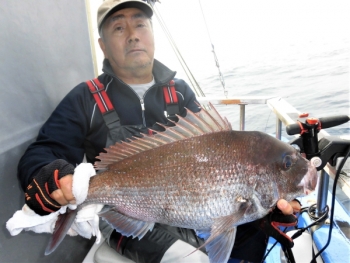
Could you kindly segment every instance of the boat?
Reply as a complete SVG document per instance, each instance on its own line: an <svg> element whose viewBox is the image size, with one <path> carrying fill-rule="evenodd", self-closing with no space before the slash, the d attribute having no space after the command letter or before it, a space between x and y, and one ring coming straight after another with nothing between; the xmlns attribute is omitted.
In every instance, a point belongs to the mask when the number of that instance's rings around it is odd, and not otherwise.
<svg viewBox="0 0 350 263"><path fill-rule="evenodd" d="M3 224L0 240L0 262L96 262L100 263L109 262L100 257L113 252L103 243L94 246L95 239L88 240L81 237L67 237L54 253L44 257L44 251L50 237L50 234L37 234L26 232L12 238L5 228L5 222L23 205L24 197L16 176L17 163L26 148L35 138L39 129L63 96L78 83L98 74L98 66L94 44L94 39L93 14L90 10L96 1L45 1L40 3L24 0L8 1L0 8L1 23L0 28L4 35L0 51L2 60L0 74L1 84L1 104L2 110L0 116L1 125L0 134L0 192L1 208L0 217ZM349 200L350 196L349 161L345 164L337 179L337 169L341 164L341 158L335 162L326 164L320 177L323 181L319 186L318 191L302 200L303 206L308 207L315 203L319 205L318 210L321 217L323 213L330 214L332 208L335 212L332 226L328 218L321 219L322 223L307 229L295 241L295 249L293 253L296 262L304 262L312 256L312 250L316 255L327 243L328 235L332 229L330 243L317 259L317 262L345 262L350 259L350 216ZM245 112L249 107L268 108L276 120L274 136L283 139L283 131L287 126L294 125L299 121L304 123L308 117L289 103L287 99L277 96L229 96L223 92L221 97L199 96L200 103L210 101L215 105L238 108L240 119L238 123L239 129L244 130L246 125ZM270 239L265 262L289 262L279 245L274 246L274 240ZM299 227L306 227L312 223L309 213L305 210L299 218ZM331 137L325 128L318 133L318 140ZM346 144L350 139L348 133L338 137ZM120 262L129 262L115 254ZM337 194L332 195L334 185ZM291 234L295 229L288 229Z"/></svg>

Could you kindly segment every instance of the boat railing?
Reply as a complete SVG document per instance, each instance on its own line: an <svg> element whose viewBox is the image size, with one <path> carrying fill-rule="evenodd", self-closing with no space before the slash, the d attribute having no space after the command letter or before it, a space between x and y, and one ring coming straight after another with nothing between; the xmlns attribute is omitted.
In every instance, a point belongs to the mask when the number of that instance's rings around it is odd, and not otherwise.
<svg viewBox="0 0 350 263"><path fill-rule="evenodd" d="M239 130L245 130L245 110L247 105L256 104L264 104L268 106L274 113L276 117L276 138L281 140L282 134L282 123L287 126L296 122L296 120L303 120L302 113L295 108L285 100L281 97L257 96L242 96L238 97L231 97L227 98L213 97L199 97L197 98L200 103L206 103L210 102L215 105L238 105L240 108L240 113ZM326 133L324 136L328 134Z"/></svg>

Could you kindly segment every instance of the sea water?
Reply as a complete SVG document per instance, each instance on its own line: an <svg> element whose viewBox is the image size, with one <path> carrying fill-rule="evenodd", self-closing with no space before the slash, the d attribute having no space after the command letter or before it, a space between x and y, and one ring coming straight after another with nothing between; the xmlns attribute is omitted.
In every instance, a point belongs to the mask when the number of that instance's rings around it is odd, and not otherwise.
<svg viewBox="0 0 350 263"><path fill-rule="evenodd" d="M193 1L178 0L176 5L165 1L156 5L175 41L177 47L206 96L224 97L224 89L219 79L218 69L222 72L229 97L246 96L258 96L281 97L301 112L317 118L339 115L349 115L349 78L350 39L348 27L350 23L348 12L350 5L350 1L295 1L291 2L277 1L211 1L207 0ZM275 133L276 118L267 105L246 105L246 130L258 130L270 133ZM188 79L174 55L157 23L158 19L153 19L156 39L156 58L174 70L178 71L177 77ZM221 114L227 117L234 129L239 129L239 106L216 106ZM350 135L350 122L337 127L325 130L333 135ZM218 68L213 55L213 50L217 56ZM283 136L289 137L284 131Z"/></svg>
<svg viewBox="0 0 350 263"><path fill-rule="evenodd" d="M349 50L345 41L337 46L324 46L323 49L315 50L311 53L292 56L288 58L281 57L267 62L263 59L236 66L221 72L224 76L226 89L227 89L229 96L262 96L281 97L291 104L302 113L306 112L311 117L324 117L340 115L350 115L349 108ZM260 130L270 133L275 131L275 116L266 105L246 105L246 130ZM224 96L223 87L219 79L218 74L203 78L199 81L207 97L214 96ZM218 106L220 112L227 117L237 130L239 126L239 107L235 106ZM327 129L331 135L340 135L345 134L350 135L350 123Z"/></svg>

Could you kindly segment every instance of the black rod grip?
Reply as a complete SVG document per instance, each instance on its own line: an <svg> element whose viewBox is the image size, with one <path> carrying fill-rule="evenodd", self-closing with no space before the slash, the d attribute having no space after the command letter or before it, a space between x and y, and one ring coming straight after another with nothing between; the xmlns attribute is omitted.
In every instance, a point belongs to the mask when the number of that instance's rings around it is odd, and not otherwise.
<svg viewBox="0 0 350 263"><path fill-rule="evenodd" d="M291 124L287 126L286 127L286 131L288 135L292 135L299 134L301 133L301 129L298 123L294 123L296 124Z"/></svg>
<svg viewBox="0 0 350 263"><path fill-rule="evenodd" d="M337 115L339 116L335 116L319 118L319 120L321 124L321 129L323 129L337 126L347 122L350 120L349 116L345 115Z"/></svg>
<svg viewBox="0 0 350 263"><path fill-rule="evenodd" d="M350 117L346 115L337 115L339 116L334 116L319 118L319 122L321 123L321 129L324 129L337 126L347 122L350 120ZM297 123L286 126L286 131L289 136L290 135L300 134L301 133L301 129L298 123Z"/></svg>

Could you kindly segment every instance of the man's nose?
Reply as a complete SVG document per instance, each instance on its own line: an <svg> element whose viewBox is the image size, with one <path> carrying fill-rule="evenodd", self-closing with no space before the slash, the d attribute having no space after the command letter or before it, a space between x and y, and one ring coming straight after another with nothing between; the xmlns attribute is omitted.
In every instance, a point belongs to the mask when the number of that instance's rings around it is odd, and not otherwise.
<svg viewBox="0 0 350 263"><path fill-rule="evenodd" d="M128 43L137 42L139 42L139 38L135 37L131 37L128 39Z"/></svg>
<svg viewBox="0 0 350 263"><path fill-rule="evenodd" d="M135 28L131 26L129 26L128 31L129 29L129 34L128 43L132 43L133 41L137 42L139 41L139 37L138 37L136 28Z"/></svg>

